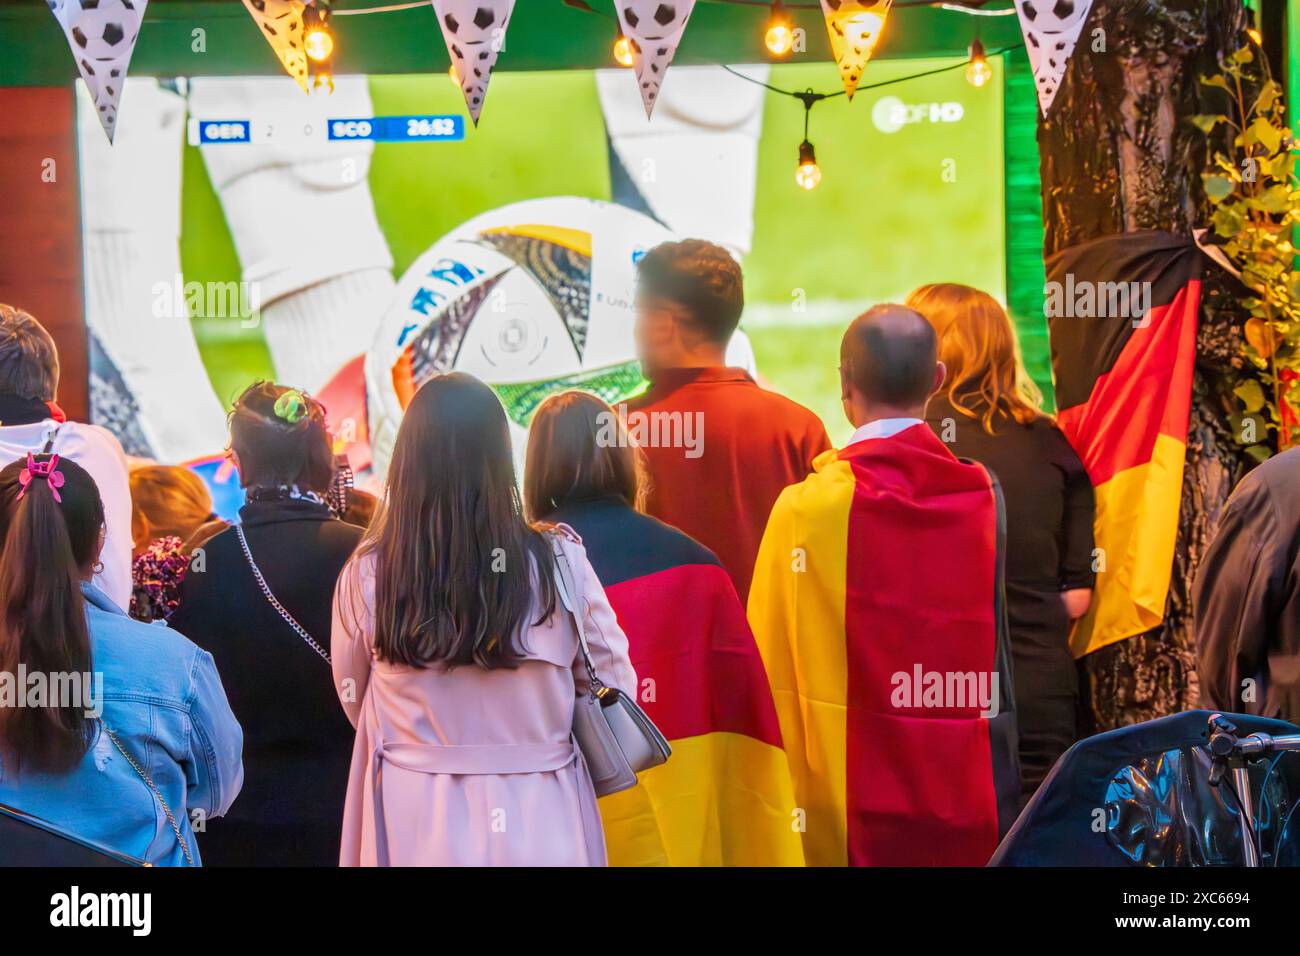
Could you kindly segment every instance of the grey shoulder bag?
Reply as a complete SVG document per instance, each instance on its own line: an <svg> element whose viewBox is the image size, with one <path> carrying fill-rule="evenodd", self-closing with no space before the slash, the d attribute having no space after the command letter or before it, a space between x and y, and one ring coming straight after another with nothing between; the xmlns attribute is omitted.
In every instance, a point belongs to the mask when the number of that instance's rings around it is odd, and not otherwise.
<svg viewBox="0 0 1300 956"><path fill-rule="evenodd" d="M561 602L574 620L581 650L590 680L590 692L575 702L572 733L585 759L597 796L603 796L630 788L637 783L637 773L665 763L671 753L670 745L651 720L633 699L616 688L606 686L600 681L591 656L586 634L580 593L557 533L550 533L550 538L555 559L557 591Z"/></svg>

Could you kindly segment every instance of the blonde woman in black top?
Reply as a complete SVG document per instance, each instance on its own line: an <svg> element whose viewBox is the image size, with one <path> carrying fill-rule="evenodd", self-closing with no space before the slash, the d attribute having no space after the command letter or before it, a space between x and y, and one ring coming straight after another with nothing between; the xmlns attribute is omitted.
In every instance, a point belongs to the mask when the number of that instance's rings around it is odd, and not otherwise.
<svg viewBox="0 0 1300 956"><path fill-rule="evenodd" d="M1027 801L1058 758L1076 739L1078 678L1068 645L1070 624L1089 609L1094 581L1092 565L1094 497L1092 485L1080 461L1051 417L1041 411L1041 394L1024 370L1013 325L1003 308L988 294L964 285L946 283L923 286L911 294L905 303L925 316L939 334L939 357L949 373L943 389L928 402L927 423L956 455L978 461L996 474L1004 490L1007 512L1007 600L1013 651L1013 677L1020 737L1022 800Z"/></svg>

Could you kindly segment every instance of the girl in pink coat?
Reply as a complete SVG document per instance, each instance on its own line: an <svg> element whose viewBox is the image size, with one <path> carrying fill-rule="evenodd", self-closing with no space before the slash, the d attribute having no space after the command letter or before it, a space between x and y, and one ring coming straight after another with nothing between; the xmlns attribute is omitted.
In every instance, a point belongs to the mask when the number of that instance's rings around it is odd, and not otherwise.
<svg viewBox="0 0 1300 956"><path fill-rule="evenodd" d="M344 709L357 730L344 816L341 865L507 865L598 866L607 863L599 812L587 767L570 734L576 698L589 690L575 626L555 593L549 534L558 534L581 591L590 648L601 680L631 695L637 689L626 638L576 536L563 527L546 533L526 525L514 475L506 415L492 390L471 376L454 372L431 380L415 393L396 440L385 503L369 533L339 579L335 595L331 654L335 683Z"/></svg>

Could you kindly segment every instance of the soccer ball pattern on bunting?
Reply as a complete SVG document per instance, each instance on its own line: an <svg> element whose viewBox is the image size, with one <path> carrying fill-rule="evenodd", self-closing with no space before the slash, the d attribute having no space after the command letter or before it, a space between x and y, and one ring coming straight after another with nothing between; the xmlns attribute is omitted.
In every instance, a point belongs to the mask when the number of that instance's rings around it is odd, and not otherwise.
<svg viewBox="0 0 1300 956"><path fill-rule="evenodd" d="M1092 5L1092 0L1014 0L1017 10L1035 80L1042 116L1046 116L1057 92Z"/></svg>
<svg viewBox="0 0 1300 956"><path fill-rule="evenodd" d="M305 93L309 93L308 82L308 63L303 44L303 16L304 4L298 0L243 0L244 5L252 16L288 74L295 80Z"/></svg>
<svg viewBox="0 0 1300 956"><path fill-rule="evenodd" d="M111 144L114 137L119 102L126 78L129 64L140 30L148 0L47 0L49 7L65 33L80 73L93 99L100 122Z"/></svg>
<svg viewBox="0 0 1300 956"><path fill-rule="evenodd" d="M623 33L632 44L634 70L648 120L651 116L667 70L673 59L694 7L695 0L677 0L673 2L661 2L657 0L615 0L618 19Z"/></svg>
<svg viewBox="0 0 1300 956"><path fill-rule="evenodd" d="M514 6L514 0L431 0L468 110L473 121L477 126L484 103L491 74L500 52L504 49L506 33Z"/></svg>
<svg viewBox="0 0 1300 956"><path fill-rule="evenodd" d="M847 96L851 100L879 40L892 5L892 0L876 0L870 3L859 0L820 0L831 46Z"/></svg>

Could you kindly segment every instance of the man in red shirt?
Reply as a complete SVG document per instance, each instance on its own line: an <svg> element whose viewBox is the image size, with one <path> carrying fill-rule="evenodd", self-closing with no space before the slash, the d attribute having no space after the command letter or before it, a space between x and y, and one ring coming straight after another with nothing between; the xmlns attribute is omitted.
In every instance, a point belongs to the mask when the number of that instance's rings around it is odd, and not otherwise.
<svg viewBox="0 0 1300 956"><path fill-rule="evenodd" d="M647 513L686 532L716 554L734 582L742 604L747 599L755 558L772 505L785 486L802 481L810 472L813 458L831 447L825 428L814 413L782 396L762 388L743 369L727 367L723 356L743 310L743 276L739 263L722 247L698 239L659 244L638 263L635 334L639 358L650 387L624 408L630 435L642 447L648 474Z"/></svg>

